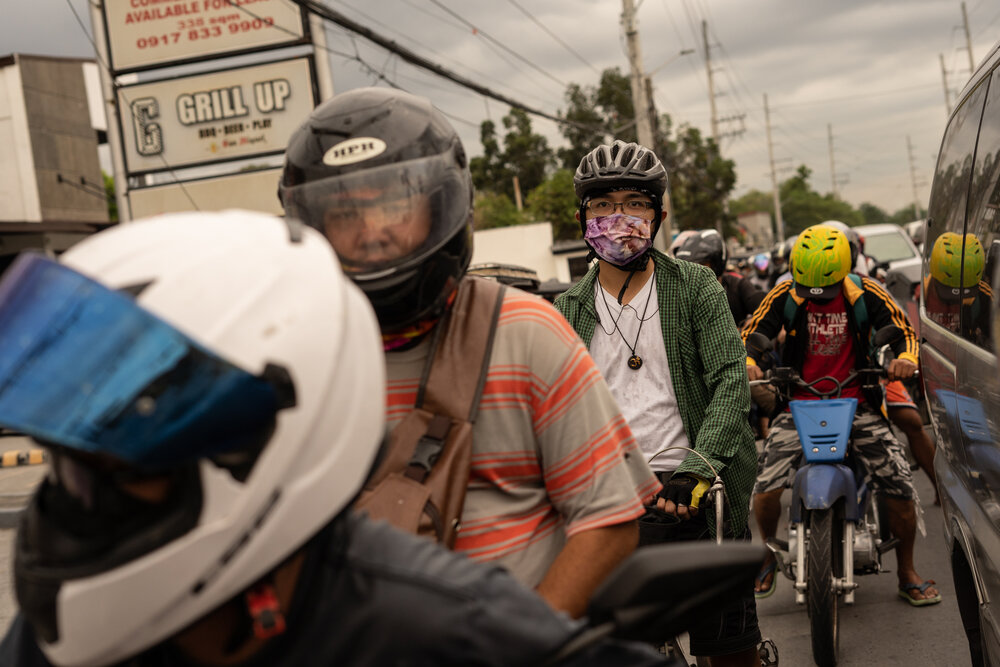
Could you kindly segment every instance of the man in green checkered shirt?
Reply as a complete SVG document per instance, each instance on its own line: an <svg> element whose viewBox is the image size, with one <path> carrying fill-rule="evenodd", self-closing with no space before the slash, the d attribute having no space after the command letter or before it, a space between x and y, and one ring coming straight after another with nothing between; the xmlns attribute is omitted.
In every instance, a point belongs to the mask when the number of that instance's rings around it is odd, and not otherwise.
<svg viewBox="0 0 1000 667"><path fill-rule="evenodd" d="M637 144L619 141L596 148L582 159L573 180L581 204L577 214L587 242L598 262L579 283L558 298L555 305L579 334L608 383L641 448L664 486L656 501L660 514L650 513L641 524L640 543L713 538L715 522L707 520L713 513L699 506L717 472L726 488L725 537L749 540L747 513L756 470L756 450L748 419L750 398L745 369L746 355L721 286L709 268L668 257L652 248L652 240L666 213L663 209L668 174L654 153ZM756 646L760 640L752 582L748 580L746 593L690 631L692 655L708 656L712 665L759 665Z"/></svg>

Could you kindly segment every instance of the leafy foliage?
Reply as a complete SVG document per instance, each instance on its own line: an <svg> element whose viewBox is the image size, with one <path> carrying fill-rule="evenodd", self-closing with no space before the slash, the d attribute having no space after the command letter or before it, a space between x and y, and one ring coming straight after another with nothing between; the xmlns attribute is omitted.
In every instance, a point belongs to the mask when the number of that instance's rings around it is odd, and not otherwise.
<svg viewBox="0 0 1000 667"><path fill-rule="evenodd" d="M474 186L479 190L486 190L507 195L513 202L514 196L513 178L517 177L522 195L526 195L545 180L547 171L554 161L554 155L545 137L532 132L531 122L526 112L519 109L512 109L502 120L505 131L502 150L498 139L496 125L490 120L484 121L480 128L480 139L483 146L483 155L472 159L470 165Z"/></svg>
<svg viewBox="0 0 1000 667"><path fill-rule="evenodd" d="M119 222L114 178L102 170L102 174L106 200L110 222Z"/></svg>
<svg viewBox="0 0 1000 667"><path fill-rule="evenodd" d="M511 199L505 194L491 192L487 190L480 190L475 193L473 225L475 230L487 229L517 225L526 223L525 216L519 212Z"/></svg>
<svg viewBox="0 0 1000 667"><path fill-rule="evenodd" d="M528 216L537 221L547 221L552 223L554 240L567 240L581 238L580 226L575 217L578 205L573 185L573 172L567 169L560 169L530 193L527 202Z"/></svg>

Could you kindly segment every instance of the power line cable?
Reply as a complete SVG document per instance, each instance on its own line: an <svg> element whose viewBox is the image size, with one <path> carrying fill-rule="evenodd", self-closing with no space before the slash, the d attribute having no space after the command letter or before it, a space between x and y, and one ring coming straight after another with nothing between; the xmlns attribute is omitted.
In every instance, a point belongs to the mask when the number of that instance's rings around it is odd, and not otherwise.
<svg viewBox="0 0 1000 667"><path fill-rule="evenodd" d="M445 17L430 11L426 8L418 5L411 0L403 0L404 3L420 12L452 27L464 32L465 26L457 22L449 20Z"/></svg>
<svg viewBox="0 0 1000 667"><path fill-rule="evenodd" d="M670 22L679 45L684 46L684 41L680 33L677 23L672 14L667 3L667 0L661 0L662 6ZM689 67L694 75L700 80L705 74L690 59L687 61ZM697 44L697 40L693 43ZM697 52L697 48L693 49Z"/></svg>
<svg viewBox="0 0 1000 667"><path fill-rule="evenodd" d="M519 10L548 35L554 39L561 46L596 73L600 75L599 70L569 45L560 38L542 23L515 0L508 0L508 2Z"/></svg>
<svg viewBox="0 0 1000 667"><path fill-rule="evenodd" d="M481 85L428 60L391 40L384 37L361 25L339 12L314 0L290 0L307 11L350 31L381 47L394 52L403 60L420 68L427 70L487 97L494 99L510 106L563 125L569 125L590 131L600 131L600 128L568 120L524 104Z"/></svg>
<svg viewBox="0 0 1000 667"><path fill-rule="evenodd" d="M850 101L858 99L866 99L874 97L899 94L921 90L939 86L936 82L935 84L921 84L902 88L873 92L863 93L855 95L839 97L809 100L797 102L791 102L776 104L771 108L781 107L785 108L837 102Z"/></svg>
<svg viewBox="0 0 1000 667"><path fill-rule="evenodd" d="M437 57L447 60L484 79L488 79L510 90L532 98L539 102L546 102L536 95L509 85L497 78L473 68L446 55L439 53L411 36L392 27L359 9L341 0L339 3L357 13L366 19L398 35ZM464 31L464 26L448 21L442 17L428 12L424 9L414 6L414 8L456 29ZM504 54L498 53L496 54L513 68L518 69ZM545 87L533 80L534 85L539 85L546 93L551 93L551 86ZM488 43L488 47L496 53L497 49Z"/></svg>
<svg viewBox="0 0 1000 667"><path fill-rule="evenodd" d="M566 88L567 84L544 70L536 64L521 55L470 22L465 19L449 8L441 3L440 0L428 0L433 4L439 7L453 17L460 21L473 31L473 34L479 35L519 60L564 88ZM295 3L299 0L293 0Z"/></svg>

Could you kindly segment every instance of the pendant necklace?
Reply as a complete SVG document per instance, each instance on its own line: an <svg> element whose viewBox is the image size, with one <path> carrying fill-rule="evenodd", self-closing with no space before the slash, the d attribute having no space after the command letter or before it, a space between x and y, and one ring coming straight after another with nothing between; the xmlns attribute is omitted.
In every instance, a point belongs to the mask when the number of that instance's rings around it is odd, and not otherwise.
<svg viewBox="0 0 1000 667"><path fill-rule="evenodd" d="M650 298L653 290L651 284L642 315L639 319L639 325L634 343L630 345L618 325L618 323L624 314L625 306L622 307L617 319L613 320L614 326L614 330L618 332L624 343L629 350L631 354L627 361L628 367L633 370L639 370L643 363L642 358L635 352L641 332L642 325L645 320ZM610 314L610 310L604 292L603 286L598 285L606 308ZM650 279L656 279L654 274ZM633 309L638 315L638 310Z"/></svg>

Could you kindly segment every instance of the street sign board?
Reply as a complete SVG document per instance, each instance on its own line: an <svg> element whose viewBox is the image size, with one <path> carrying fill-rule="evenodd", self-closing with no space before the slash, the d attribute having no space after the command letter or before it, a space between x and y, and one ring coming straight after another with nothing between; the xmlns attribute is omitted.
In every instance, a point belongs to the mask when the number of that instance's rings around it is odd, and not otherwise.
<svg viewBox="0 0 1000 667"><path fill-rule="evenodd" d="M282 168L246 172L197 180L130 190L129 197L132 218L137 219L163 213L198 210L202 211L223 210L233 208L260 211L281 215L283 210L277 196L277 190Z"/></svg>
<svg viewBox="0 0 1000 667"><path fill-rule="evenodd" d="M301 11L297 5L289 0L105 0L104 7L112 69L118 73L195 60L302 42L305 34Z"/></svg>
<svg viewBox="0 0 1000 667"><path fill-rule="evenodd" d="M316 105L309 56L284 61L143 84L119 87L118 95L127 170L131 175L277 153L284 150L288 139Z"/></svg>

